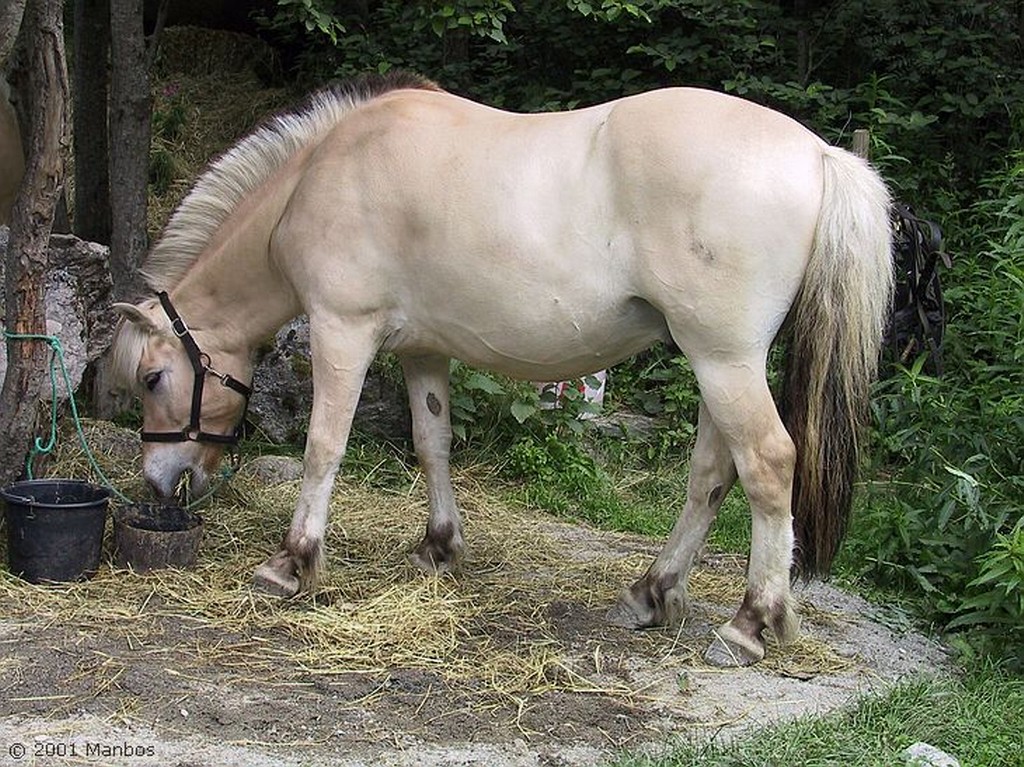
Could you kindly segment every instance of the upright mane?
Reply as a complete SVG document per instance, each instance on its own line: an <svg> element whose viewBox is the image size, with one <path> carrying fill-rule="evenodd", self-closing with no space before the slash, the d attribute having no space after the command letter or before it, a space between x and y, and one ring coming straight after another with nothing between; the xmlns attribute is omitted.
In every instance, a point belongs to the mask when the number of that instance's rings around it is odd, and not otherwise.
<svg viewBox="0 0 1024 767"><path fill-rule="evenodd" d="M427 90L441 90L435 83L418 75L405 72L392 72L385 75L369 74L349 82L334 84L314 93L299 107L273 117L218 158L199 178L190 192L171 218L162 236L148 256L140 272L147 285L155 291L169 290L178 284L220 226L243 198L269 178L298 150L320 140L351 110L389 91L411 88Z"/></svg>

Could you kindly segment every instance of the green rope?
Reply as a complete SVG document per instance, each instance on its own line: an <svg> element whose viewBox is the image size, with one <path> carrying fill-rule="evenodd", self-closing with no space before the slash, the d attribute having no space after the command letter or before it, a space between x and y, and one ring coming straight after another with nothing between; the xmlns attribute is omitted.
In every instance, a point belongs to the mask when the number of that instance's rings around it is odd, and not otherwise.
<svg viewBox="0 0 1024 767"><path fill-rule="evenodd" d="M49 371L51 386L51 419L49 439L45 444L41 438L35 438L33 446L26 460L26 474L32 480L32 463L37 456L50 454L56 446L58 421L57 371L58 363L68 395L72 415L79 441L92 469L104 484L121 501L130 505L134 502L121 493L110 481L97 462L88 444L73 394L73 389L65 361L64 350L58 337L40 334L19 334L11 333L4 329L4 339L27 341L39 341L47 343L51 348ZM194 508L210 497L235 474L234 469L230 466L220 469L220 483L214 483L210 489L198 498L190 500L185 508Z"/></svg>
<svg viewBox="0 0 1024 767"><path fill-rule="evenodd" d="M73 393L74 391L66 365L64 351L59 338L55 336L39 334L16 334L4 330L5 340L38 341L47 343L51 348L49 375L51 387L51 418L49 439L45 444L42 439L37 437L26 460L26 473L29 479L33 478L32 464L37 456L50 454L54 450L57 440L58 414L57 372L58 364L68 395L68 400L79 440L85 454L92 468L105 485L122 501L129 504L133 502L116 489L100 467L87 442Z"/></svg>

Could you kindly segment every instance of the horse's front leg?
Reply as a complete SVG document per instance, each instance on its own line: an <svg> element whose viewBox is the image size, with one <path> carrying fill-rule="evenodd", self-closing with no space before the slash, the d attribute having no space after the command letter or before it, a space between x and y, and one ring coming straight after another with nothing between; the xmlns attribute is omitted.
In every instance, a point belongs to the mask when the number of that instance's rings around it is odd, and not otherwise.
<svg viewBox="0 0 1024 767"><path fill-rule="evenodd" d="M456 566L462 554L464 546L459 515L450 476L449 457L452 434L450 420L449 385L449 358L438 355L403 357L401 361L406 382L413 424L413 441L418 462L425 476L429 507L429 515L425 537L410 554L410 562L425 572L448 572Z"/></svg>
<svg viewBox="0 0 1024 767"><path fill-rule="evenodd" d="M274 595L291 596L315 586L323 557L324 537L334 479L343 458L366 372L377 350L375 328L351 328L316 324L311 320L311 349L313 373L313 400L304 458L304 470L300 494L290 527L278 552L255 570L254 587Z"/></svg>

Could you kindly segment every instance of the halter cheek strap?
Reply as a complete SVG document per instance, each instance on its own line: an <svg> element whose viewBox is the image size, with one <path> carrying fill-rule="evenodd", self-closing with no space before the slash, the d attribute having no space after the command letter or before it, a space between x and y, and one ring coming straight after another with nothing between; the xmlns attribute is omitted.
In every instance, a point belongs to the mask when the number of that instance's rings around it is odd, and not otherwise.
<svg viewBox="0 0 1024 767"><path fill-rule="evenodd" d="M141 432L142 442L172 442L195 441L232 446L236 445L241 438L250 396L252 392L251 388L230 375L220 373L213 368L209 356L200 350L188 327L173 306L166 292L162 291L157 294L164 310L171 322L173 332L180 340L192 365L194 373L190 420L189 425L180 431L162 432ZM241 419L231 434L226 435L204 432L200 426L202 395L207 375L215 376L222 385L240 394L245 400Z"/></svg>

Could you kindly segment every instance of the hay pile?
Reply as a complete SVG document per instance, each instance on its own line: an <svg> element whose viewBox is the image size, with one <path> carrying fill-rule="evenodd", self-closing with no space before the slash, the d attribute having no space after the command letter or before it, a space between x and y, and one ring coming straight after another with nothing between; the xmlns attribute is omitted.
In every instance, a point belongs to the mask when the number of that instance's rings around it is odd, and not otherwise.
<svg viewBox="0 0 1024 767"><path fill-rule="evenodd" d="M167 570L146 575L111 569L109 551L98 575L86 583L50 587L25 584L5 571L0 576L0 611L9 618L58 623L85 634L106 633L134 647L160 652L164 644L177 640L170 626L196 628L190 662L236 678L279 683L358 672L386 675L392 669L426 669L451 684L469 685L484 699L515 699L554 691L600 693L636 703L648 692L625 675L606 672L610 657L644 657L677 668L706 668L700 659L707 633L626 632L604 626L601 617L622 586L638 576L649 560L650 544L623 537L614 547L632 552L610 558L579 551L551 531L560 526L542 514L509 507L487 483L481 472L457 473L457 493L463 508L470 554L458 577L425 577L406 563L406 553L420 539L427 511L422 481L401 492L369 488L342 478L337 482L328 534L327 568L318 594L283 601L252 592L251 571L277 547L290 519L298 493L298 481L270 485L243 472L221 488L202 511L206 527L198 564L193 571ZM119 491L136 500L144 498L134 436L105 422L87 423L86 435L103 470ZM763 668L791 676L839 673L852 664L819 641L805 638L786 648L771 647ZM724 618L741 601L744 585L740 560L721 568L698 567L692 578L692 597L699 603L721 604ZM67 434L50 476L92 477L82 449ZM573 634L551 617L561 605L574 605L590 622Z"/></svg>
<svg viewBox="0 0 1024 767"><path fill-rule="evenodd" d="M150 163L152 180L148 204L148 227L151 240L155 239L207 164L272 115L298 101L298 94L285 87L271 83L279 82L279 64L271 48L257 39L242 34L191 27L172 27L163 31L152 89L153 105L153 125Z"/></svg>

